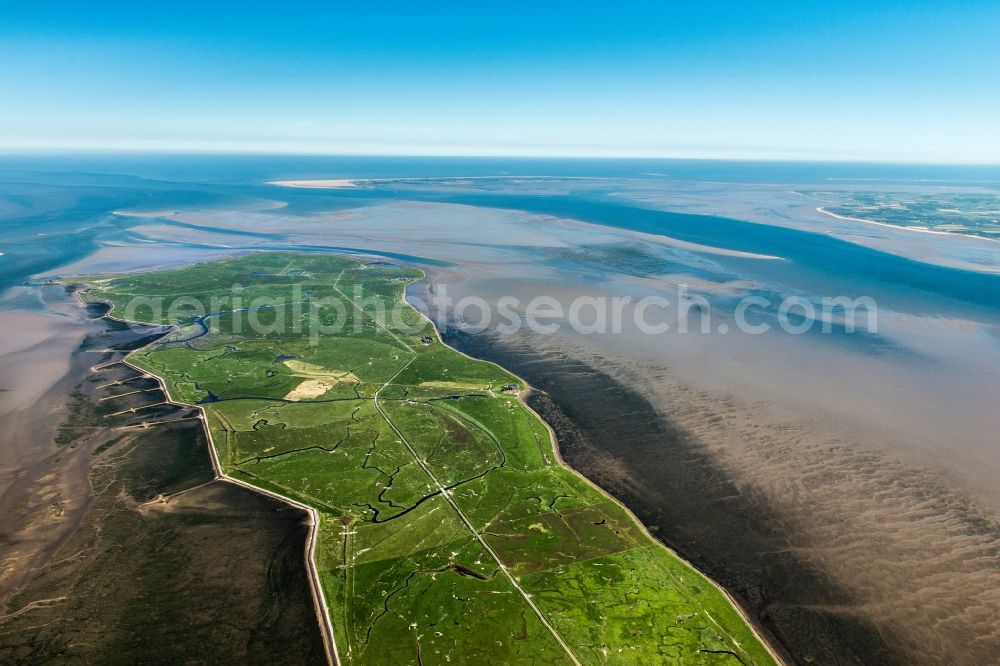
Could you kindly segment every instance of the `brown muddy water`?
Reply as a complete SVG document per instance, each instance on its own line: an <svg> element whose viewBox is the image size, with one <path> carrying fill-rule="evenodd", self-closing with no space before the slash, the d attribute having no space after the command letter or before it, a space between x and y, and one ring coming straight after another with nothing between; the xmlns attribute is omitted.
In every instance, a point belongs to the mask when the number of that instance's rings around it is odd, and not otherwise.
<svg viewBox="0 0 1000 666"><path fill-rule="evenodd" d="M1000 533L995 522L927 475L841 442L823 441L793 424L755 423L736 402L697 392L672 382L667 370L640 369L642 380L654 379L676 399L677 409L665 407L588 362L582 351L536 335L466 334L451 328L445 339L468 354L503 364L538 388L528 402L554 427L565 461L621 499L661 540L730 591L764 633L790 662L830 664L992 663L1000 648L996 595ZM747 466L739 471L727 464L736 457ZM937 608L937 621L927 622L928 607Z"/></svg>

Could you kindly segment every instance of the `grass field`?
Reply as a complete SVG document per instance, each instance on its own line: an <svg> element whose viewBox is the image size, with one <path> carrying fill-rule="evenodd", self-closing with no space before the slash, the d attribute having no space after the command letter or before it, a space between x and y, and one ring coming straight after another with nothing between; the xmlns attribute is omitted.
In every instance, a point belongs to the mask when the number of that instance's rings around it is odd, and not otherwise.
<svg viewBox="0 0 1000 666"><path fill-rule="evenodd" d="M651 538L622 507L560 463L548 428L505 385L526 388L521 380L494 365L466 357L440 343L432 324L403 302L404 287L422 276L418 271L324 254L259 253L178 270L90 280L85 299L111 301L114 315L147 323L178 325L173 334L129 357L131 362L163 378L173 400L202 406L225 474L316 508L320 516L316 559L341 662L362 664L601 663L770 664L774 660L721 591Z"/></svg>

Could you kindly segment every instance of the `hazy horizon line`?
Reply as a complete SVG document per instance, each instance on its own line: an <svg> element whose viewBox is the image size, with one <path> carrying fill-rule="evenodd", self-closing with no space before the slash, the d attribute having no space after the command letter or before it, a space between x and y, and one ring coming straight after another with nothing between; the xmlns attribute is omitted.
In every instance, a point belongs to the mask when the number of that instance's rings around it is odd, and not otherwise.
<svg viewBox="0 0 1000 666"><path fill-rule="evenodd" d="M216 156L301 157L307 158L342 157L363 157L444 159L583 160L618 160L740 162L752 163L875 164L905 166L945 166L1000 167L1000 156L994 160L975 160L862 156L845 156L827 155L810 157L786 155L741 155L737 153L695 154L575 153L509 153L497 152L465 153L386 151L319 151L266 149L250 147L240 148L181 147L173 148L166 146L149 147L137 146L96 147L30 146L0 146L0 157L52 155L76 156L99 155L171 155Z"/></svg>

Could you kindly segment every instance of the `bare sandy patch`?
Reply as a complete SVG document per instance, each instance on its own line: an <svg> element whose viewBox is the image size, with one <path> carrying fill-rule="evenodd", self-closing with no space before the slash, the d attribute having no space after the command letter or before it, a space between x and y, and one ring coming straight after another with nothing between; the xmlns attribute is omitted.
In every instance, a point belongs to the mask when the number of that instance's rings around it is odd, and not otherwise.
<svg viewBox="0 0 1000 666"><path fill-rule="evenodd" d="M314 399L320 397L340 382L359 383L360 379L349 371L330 369L318 365L295 360L288 360L283 363L297 375L308 377L286 395L284 399L294 401Z"/></svg>
<svg viewBox="0 0 1000 666"><path fill-rule="evenodd" d="M111 214L121 217L144 218L152 218L167 217L175 215L177 211L173 210L146 211L114 210Z"/></svg>
<svg viewBox="0 0 1000 666"><path fill-rule="evenodd" d="M323 395L337 383L335 380L323 379L310 379L302 382L284 397L285 399L295 401L313 399Z"/></svg>
<svg viewBox="0 0 1000 666"><path fill-rule="evenodd" d="M298 180L276 181L269 181L267 184L284 187L299 188L326 189L343 188L354 188L358 186L355 181L344 179L318 179L316 180Z"/></svg>

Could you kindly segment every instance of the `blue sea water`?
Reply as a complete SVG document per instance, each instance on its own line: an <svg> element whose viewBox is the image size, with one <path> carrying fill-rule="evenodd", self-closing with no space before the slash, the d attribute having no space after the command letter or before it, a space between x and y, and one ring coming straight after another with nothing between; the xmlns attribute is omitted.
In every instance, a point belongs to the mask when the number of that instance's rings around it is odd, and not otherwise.
<svg viewBox="0 0 1000 666"><path fill-rule="evenodd" d="M857 184L976 186L1000 191L1000 166L946 166L674 160L550 159L157 155L131 155L35 155L0 157L0 290L91 253L101 244L130 240L129 228L146 220L112 215L117 209L238 208L276 195L267 180L306 178L396 178L522 176L610 178L607 190L545 196L481 191L469 193L409 189L398 192L389 187L366 190L282 190L290 212L303 213L358 207L402 198L523 210L646 232L724 248L785 257L785 263L727 261L759 279L775 279L813 291L849 295L870 294L883 302L933 300L937 311L958 312L969 309L1000 313L1000 277L921 263L820 234L717 217L654 210L610 196L618 179L806 185ZM258 234L269 246L282 247L280 234Z"/></svg>

